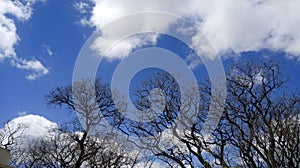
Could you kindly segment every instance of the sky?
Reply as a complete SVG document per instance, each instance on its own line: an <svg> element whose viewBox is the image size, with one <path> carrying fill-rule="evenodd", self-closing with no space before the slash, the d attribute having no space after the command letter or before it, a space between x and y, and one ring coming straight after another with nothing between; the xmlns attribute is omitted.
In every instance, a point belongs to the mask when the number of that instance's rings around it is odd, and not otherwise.
<svg viewBox="0 0 300 168"><path fill-rule="evenodd" d="M144 28L151 31L164 32L176 31L191 35L190 44L196 52L204 52L207 59L220 59L226 71L233 62L252 59L258 62L266 57L280 60L284 73L290 75L294 80L290 90L297 92L300 85L300 15L299 10L300 0L226 0L222 1L212 0L195 0L179 1L167 0L163 1L155 0L150 1L132 0L88 0L84 1L76 0L0 0L0 119L0 125L15 118L23 119L28 124L28 115L38 123L44 120L36 116L42 116L53 123L62 123L72 118L67 111L46 107L45 95L52 89L58 86L65 86L72 83L72 77L75 64L81 49L90 36L97 30L103 31L92 46L104 59L98 72L105 82L110 82L114 68L121 61L127 58L131 52L146 46L155 46L167 49L186 58L182 58L194 73L207 74L203 66L183 44L167 36L156 34L137 34L119 41L111 52L105 55L105 48L97 42L105 41L109 43L115 42L122 33ZM173 26L169 25L183 23L173 18L165 18L153 19L143 16L128 20L127 24L121 25L122 29L113 30L105 30L105 26L122 17L144 11L152 11L170 13L184 17L190 20L198 29L187 27ZM211 48L206 44L201 44L203 33L213 46L216 52L211 52ZM206 75L199 75L196 77L202 79ZM139 78L150 73L144 72ZM131 63L136 65L143 61Z"/></svg>
<svg viewBox="0 0 300 168"><path fill-rule="evenodd" d="M1 88L0 105L1 117L0 122L2 123L21 114L38 114L46 116L51 119L59 121L66 116L56 110L47 108L44 97L50 90L58 86L66 85L71 83L73 67L78 53L85 41L85 37L91 35L92 29L88 27L81 26L77 23L80 17L80 13L73 7L76 1L67 1L63 3L57 0L50 0L52 1L37 2L30 8L32 11L31 17L26 21L15 19L15 16L6 15L12 19L17 29L16 34L20 39L13 45L13 49L17 58L29 61L35 60L41 63L50 73L44 74L39 74L38 70L35 70L33 64L31 69L13 67L11 62L14 58L8 57L1 61L0 66ZM35 79L29 79L27 75L38 74ZM5 50L1 48L0 53Z"/></svg>

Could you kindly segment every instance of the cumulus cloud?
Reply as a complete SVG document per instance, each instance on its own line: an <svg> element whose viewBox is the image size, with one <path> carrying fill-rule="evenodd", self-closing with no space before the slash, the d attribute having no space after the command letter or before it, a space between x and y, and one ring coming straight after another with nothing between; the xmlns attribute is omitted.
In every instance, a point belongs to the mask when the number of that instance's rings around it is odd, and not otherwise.
<svg viewBox="0 0 300 168"><path fill-rule="evenodd" d="M30 115L23 115L15 118L10 121L2 128L0 128L0 132L4 135L10 135L8 134L10 133L5 131L16 132L13 136L18 142L15 143L18 145L25 145L31 142L32 139L49 137L49 131L53 129L58 128L58 125L55 123L50 121L42 116L29 114ZM9 140L4 138L5 139L1 142L5 144L5 142Z"/></svg>
<svg viewBox="0 0 300 168"><path fill-rule="evenodd" d="M18 57L15 51L15 47L20 40L20 38L17 33L17 28L14 20L24 21L28 21L32 14L32 5L39 0L32 0L22 1L18 0L14 1L10 0L1 0L0 3L0 58L0 62L6 59L11 60L13 66L17 68L24 69L32 71L33 72L25 77L30 80L34 80L41 76L49 73L49 71L40 61L36 60L29 60L23 59Z"/></svg>
<svg viewBox="0 0 300 168"><path fill-rule="evenodd" d="M101 28L106 25L112 21L121 17L125 15L136 13L136 9L141 9L142 12L144 10L140 8L135 8L134 4L141 5L141 2L137 1L126 1L125 3L130 3L124 8L124 2L113 1L109 2L105 1L93 1L94 4L90 4L90 6L93 6L90 12L91 14L90 18L83 17L81 21L82 25L88 25L97 29L101 31L101 37L97 38L95 42L91 47L97 50L100 54L104 54L109 59L125 58L132 50L144 45L155 45L158 37L157 33L141 34L134 34L134 36L128 37L124 37L121 41L120 38L124 32L128 32L130 30L138 30L142 27L146 28L150 31L154 31L154 32L167 29L171 21L154 18L146 17L136 17L129 21L124 24L121 22L116 24L115 26L105 30ZM113 49L108 53L106 52L107 45L112 45ZM148 4L142 4L147 7L153 3ZM130 4L134 6L130 6Z"/></svg>
<svg viewBox="0 0 300 168"><path fill-rule="evenodd" d="M23 125L25 129L24 134L25 135L30 137L34 137L36 138L48 136L50 130L58 127L58 125L56 123L52 122L47 119L43 117L38 115L29 114L27 115L26 115L15 118L8 123L7 124L13 127L16 125Z"/></svg>
<svg viewBox="0 0 300 168"><path fill-rule="evenodd" d="M152 45L156 44L156 41L158 34L154 33L155 34L138 35L133 37L129 37L115 43L118 39L115 37L109 36L112 34L108 34L97 38L93 44L92 43L91 48L99 52L100 55L104 55L105 56L110 60L118 59L127 57L128 55L132 50L137 48L143 45ZM103 45L103 42L114 45L110 49L112 50L107 51L106 45Z"/></svg>
<svg viewBox="0 0 300 168"><path fill-rule="evenodd" d="M179 1L167 0L163 1L155 0L150 1L130 0L93 0L91 5L92 7L90 18L86 18L84 23L99 29L110 22L121 17L143 11L157 11L174 13L190 19L197 24L201 31L201 33L193 34L191 46L198 47L194 49L205 52L207 48L207 43L201 43L201 37L202 33L207 37L218 53L218 56L224 55L229 52L233 52L237 54L248 51L259 51L263 49L268 49L274 51L283 51L289 56L300 58L300 31L298 30L300 27L300 1L296 0L288 0L284 1L278 0L227 0L223 1L211 0L199 0ZM156 20L147 20L147 17L140 20L134 20L131 22L138 22L141 27L161 24L161 30L171 29L167 25L175 21L173 20L158 23ZM135 48L137 45L135 42L135 45L127 46L127 51ZM207 56L214 58L217 56L207 52ZM125 28L132 23L127 23L119 29ZM138 44L143 45L141 40ZM122 50L122 46L120 43L120 50ZM121 54L121 58L125 56Z"/></svg>

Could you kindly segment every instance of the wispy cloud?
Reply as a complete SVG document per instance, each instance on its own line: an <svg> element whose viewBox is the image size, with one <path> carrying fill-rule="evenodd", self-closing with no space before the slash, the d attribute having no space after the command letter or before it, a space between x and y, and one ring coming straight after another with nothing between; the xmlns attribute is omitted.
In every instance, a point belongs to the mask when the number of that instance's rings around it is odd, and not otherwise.
<svg viewBox="0 0 300 168"><path fill-rule="evenodd" d="M24 77L29 80L35 80L40 77L49 73L49 70L45 67L44 66L40 61L34 59L32 60L26 60L21 58L11 59L11 64L12 66L17 68L31 71L32 72Z"/></svg>
<svg viewBox="0 0 300 168"><path fill-rule="evenodd" d="M53 51L51 49L49 45L43 44L42 47L44 49L44 53L45 52L50 56L54 55L53 54Z"/></svg>
<svg viewBox="0 0 300 168"><path fill-rule="evenodd" d="M19 111L17 112L19 116L23 116L27 115L27 111Z"/></svg>
<svg viewBox="0 0 300 168"><path fill-rule="evenodd" d="M89 4L85 2L79 1L81 2L75 2L74 4L74 8L80 12L82 14L88 13L89 12L91 8L90 4Z"/></svg>
<svg viewBox="0 0 300 168"><path fill-rule="evenodd" d="M25 77L29 80L34 80L41 76L48 74L49 70L39 61L34 59L35 60L28 60L18 57L16 51L15 53L15 48L16 44L21 40L17 33L17 27L14 20L24 21L28 21L32 14L32 5L39 0L29 0L25 2L18 0L13 1L11 0L1 0L0 3L0 58L0 62L7 59L11 61L11 65L17 68L31 71L33 72ZM8 17L12 15L14 17Z"/></svg>
<svg viewBox="0 0 300 168"><path fill-rule="evenodd" d="M80 2L75 2L73 6L77 11L79 11L80 14L82 14L82 17L78 23L79 24L83 26L91 26L91 24L89 20L89 18L92 13L92 1L88 1L88 4L87 2L79 1Z"/></svg>

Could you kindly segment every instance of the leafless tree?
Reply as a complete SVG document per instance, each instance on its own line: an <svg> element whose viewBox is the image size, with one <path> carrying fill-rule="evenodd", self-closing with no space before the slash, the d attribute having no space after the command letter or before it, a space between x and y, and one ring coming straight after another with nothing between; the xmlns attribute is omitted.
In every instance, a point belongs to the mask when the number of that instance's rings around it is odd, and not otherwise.
<svg viewBox="0 0 300 168"><path fill-rule="evenodd" d="M69 131L73 128L65 128L50 130L48 138L40 138L33 140L30 145L24 149L27 151L23 151L26 155L21 162L20 162L15 166L22 167L52 167L50 168L63 167L67 168L70 167L78 167L120 167L124 165L129 165L134 163L134 157L127 156L127 153L122 150L121 145L114 142L110 139L99 138L92 136L87 136L81 143L84 133L80 131L76 132ZM74 122L70 125L73 126Z"/></svg>
<svg viewBox="0 0 300 168"><path fill-rule="evenodd" d="M65 107L77 113L77 114L80 119L81 123L77 120L68 125L74 126L71 129L67 127L63 128L57 133L56 132L54 138L50 143L50 149L43 150L43 152L47 152L54 156L56 161L60 163L62 167L82 167L80 166L89 167L120 167L124 165L134 165L136 161L136 156L129 156L124 149L125 147L119 144L112 139L114 132L103 134L94 131L95 127L103 120L102 113L113 113L116 109L111 98L110 88L99 80L98 79L95 83L88 79L85 79L74 84L72 89L72 86L63 87L59 87L51 91L46 97L49 106L54 106Z"/></svg>
<svg viewBox="0 0 300 168"><path fill-rule="evenodd" d="M26 136L25 132L27 128L25 125L18 123L13 123L12 121L8 121L0 131L0 147L1 147L9 151L10 151L11 157L11 164L15 165L14 164L14 163L20 160L20 156L23 154L22 149L23 142L22 141Z"/></svg>
<svg viewBox="0 0 300 168"><path fill-rule="evenodd" d="M54 106L65 107L71 111L77 113L83 123L80 123L78 119L62 125L49 131L49 136L36 139L33 139L29 145L22 149L19 149L19 154L20 160L13 165L19 167L73 167L77 168L82 167L110 167L117 168L125 165L128 166L134 166L137 161L137 155L129 155L121 144L115 142L113 138L111 138L114 133L101 135L91 130L99 123L102 118L99 113L105 111L109 112L114 110L111 100L111 97L108 86L102 83L98 79L96 83L94 83L90 80L86 79L76 83L74 88L70 86L64 87L58 87L51 91L46 97L47 102L49 106Z"/></svg>
<svg viewBox="0 0 300 168"><path fill-rule="evenodd" d="M223 115L216 129L209 135L201 134L201 129L205 120L209 107L212 98L210 93L211 89L210 83L203 83L199 84L200 105L196 107L192 98L196 88L187 88L190 92L188 100L179 100L180 91L175 80L166 73L150 78L141 85L136 92L137 97L136 107L143 110L149 109L151 107L148 96L153 88L160 88L166 94L165 107L158 123L157 121L148 125L139 124L131 125L136 129L125 129L132 131L134 134L142 136L150 136L159 135L152 141L142 142L145 148L145 146L161 159L166 162L171 166L186 167L212 167L216 166L225 167L239 166L246 167L297 167L300 165L299 158L300 151L299 128L299 98L296 94L290 93L288 88L289 80L281 73L279 63L275 61L269 60L256 65L252 62L240 63L233 65L227 76L227 98ZM199 112L195 121L179 121L184 128L170 127L170 121L175 120L177 113L184 114L195 107ZM165 141L161 133L167 128L171 129L172 133L181 143L166 150L161 151L158 144ZM189 117L183 117L184 120L189 120ZM168 140L169 144L175 141Z"/></svg>
<svg viewBox="0 0 300 168"><path fill-rule="evenodd" d="M288 88L290 80L281 73L279 62L270 60L257 64L250 62L234 64L227 74L227 97L221 118L211 133L203 132L203 125L207 122L207 118L213 99L216 106L220 105L224 95L219 95L220 102L211 96L212 87L209 80L197 85L180 85L170 73L158 73L144 81L138 86L134 92L135 97L133 101L141 120L140 122L131 120L122 113L128 103L123 100L122 95L116 96L120 100L113 100L112 92L109 86L98 80L94 83L90 80L84 80L74 84L76 86L59 87L53 90L46 96L48 105L53 106L65 107L73 112L76 112L81 123L77 120L50 132L51 139L41 139L31 145L27 150L32 161L25 163L27 167L117 167L125 166L134 168L139 162L147 160L139 160L138 155L129 156L126 150L132 147L122 143L115 143L113 138L117 132L125 135L139 137L130 142L140 149L151 153L151 161L158 160L172 167L300 167L299 108L300 98ZM103 119L107 120L113 129L110 133L95 132L95 126L100 126ZM193 117L189 115L189 111L196 111ZM151 167L153 162L148 162L147 166Z"/></svg>
<svg viewBox="0 0 300 168"><path fill-rule="evenodd" d="M225 114L226 122L230 129L230 144L238 149L241 160L241 165L249 167L298 167L300 164L300 145L299 114L300 110L299 105L300 98L294 93L290 93L288 86L289 79L281 74L279 62L269 61L257 65L252 62L248 62L243 64L236 64L228 76L228 98Z"/></svg>
<svg viewBox="0 0 300 168"><path fill-rule="evenodd" d="M26 128L24 125L18 123L13 125L9 120L0 131L0 147L4 148L8 150L11 150L13 145L15 145L19 139L23 138L25 137L24 132Z"/></svg>
<svg viewBox="0 0 300 168"><path fill-rule="evenodd" d="M221 123L214 133L209 137L201 132L201 128L204 123L209 110L210 99L210 89L207 85L203 84L199 87L194 85L184 85L181 89L175 79L169 73L157 73L157 76L151 77L142 83L140 87L136 89L135 94L137 97L135 104L137 108L144 110L151 109L151 103L148 96L153 88L159 88L165 93L165 99L162 104L166 104L161 113L158 117L158 119L151 121L149 126L141 124L131 125L135 127L134 134L144 136L157 136L149 141L145 141L141 140L142 148L146 148L151 151L160 159L165 162L171 167L212 167L210 162L215 161L217 165L229 166L227 159L228 153L225 153L227 135L221 131ZM171 144L166 150L162 150L160 146L161 143L167 143ZM191 118L191 116L186 114L191 110L196 111L196 115ZM171 138L162 133L167 129L170 129ZM185 89L185 94L183 99L180 95L183 89ZM154 103L152 98L152 105L158 103ZM158 131L155 134L152 130ZM174 120L179 120L175 124ZM178 116L180 112L181 117ZM159 94L158 97L162 97Z"/></svg>

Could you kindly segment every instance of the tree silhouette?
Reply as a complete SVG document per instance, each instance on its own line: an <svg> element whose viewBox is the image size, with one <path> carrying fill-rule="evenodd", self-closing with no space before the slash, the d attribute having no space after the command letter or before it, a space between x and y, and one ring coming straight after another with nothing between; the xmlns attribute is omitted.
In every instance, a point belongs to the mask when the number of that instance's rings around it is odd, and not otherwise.
<svg viewBox="0 0 300 168"><path fill-rule="evenodd" d="M222 116L213 131L209 133L201 131L206 122L210 122L208 116L211 105L223 107L221 102L224 98L222 94L217 98L213 98L211 92L212 88L210 81L200 82L196 85L181 85L171 74L163 72L148 78L135 88L133 101L140 121L131 120L124 115L128 104L117 91L112 91L108 85L99 80L94 81L87 79L77 82L73 86L58 87L50 91L46 98L48 106L63 107L77 113L79 119L51 131L51 140L40 139L29 147L26 152L30 159L20 165L26 167L109 167L136 167L138 163L148 161L147 165L151 167L153 159L172 167L299 167L300 163L299 108L300 99L298 95L290 91L288 86L290 80L282 74L279 62L268 60L259 63L249 62L244 62L233 65L227 74L227 95L225 105L222 111ZM124 141L129 141L134 147L113 138L120 134L126 135ZM133 149L140 149L152 154L149 158L140 158L145 153ZM100 123L104 120L110 124L109 128ZM194 116L189 115L190 110L196 112ZM133 141L128 137L136 137Z"/></svg>

